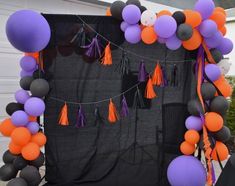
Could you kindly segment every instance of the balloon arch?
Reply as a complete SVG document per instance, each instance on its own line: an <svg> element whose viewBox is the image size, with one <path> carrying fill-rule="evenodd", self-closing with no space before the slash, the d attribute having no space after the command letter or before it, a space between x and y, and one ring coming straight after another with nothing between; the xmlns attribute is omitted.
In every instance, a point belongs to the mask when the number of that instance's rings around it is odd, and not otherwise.
<svg viewBox="0 0 235 186"><path fill-rule="evenodd" d="M213 185L215 181L213 170L212 160L219 161L225 160L230 153L224 143L229 137L230 133L229 129L224 125L224 117L228 108L228 103L226 98L231 96L232 92L232 88L227 82L221 69L221 61L225 55L231 52L233 48L233 43L226 36L226 29L225 25L226 19L226 13L222 7L215 7L213 0L198 0L193 10L189 10L179 11L172 13L166 10L161 11L157 13L146 9L138 0L129 0L125 3L121 1L115 1L107 11L107 16L112 16L122 21L120 27L124 34L126 41L132 44L136 44L142 40L147 45L157 42L166 44L167 48L171 50L176 50L182 46L187 50L198 50L196 70L197 84L197 98L189 101L188 106L188 110L191 115L185 120L185 125L188 130L185 134L185 141L180 145L180 149L183 155L176 158L170 163L167 172L169 182L172 186L187 185L194 186ZM25 53L25 55L20 61L20 65L22 69L20 73L21 78L20 83L21 89L15 93L16 102L9 103L6 107L6 111L10 117L4 120L0 126L0 131L3 135L11 138L8 149L3 156L4 165L0 168L0 179L4 181L9 181L7 186L14 186L39 185L41 178L38 169L44 162L44 155L39 148L46 144L46 139L36 118L42 115L45 109L45 105L43 98L48 94L49 88L49 84L45 79L38 77L38 71L42 64L40 53L47 45L50 39L51 31L49 25L43 16L31 10L20 10L11 15L8 20L6 26L6 32L9 42L17 49ZM206 160L207 166L205 166L197 159L193 155L197 147L201 148L204 152ZM16 178L18 171L20 171L20 176Z"/></svg>

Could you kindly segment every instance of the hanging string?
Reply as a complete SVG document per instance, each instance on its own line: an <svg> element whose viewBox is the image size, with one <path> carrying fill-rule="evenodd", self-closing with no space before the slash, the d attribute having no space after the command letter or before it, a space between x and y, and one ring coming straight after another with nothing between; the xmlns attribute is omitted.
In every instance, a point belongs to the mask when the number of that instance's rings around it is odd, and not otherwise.
<svg viewBox="0 0 235 186"><path fill-rule="evenodd" d="M108 40L107 38L96 31L93 27L88 24L78 15L75 16L86 26L92 31L98 35L100 37L111 44L112 45L118 48L118 49L130 54L133 56L134 56L139 59L142 59L150 61L160 61L165 62L165 59L161 59L151 58L144 56L138 54L132 51L128 50L125 49L121 47L117 44L113 42ZM180 61L174 60L169 60L166 62L179 62L192 61L195 59L189 59L187 60L178 60Z"/></svg>

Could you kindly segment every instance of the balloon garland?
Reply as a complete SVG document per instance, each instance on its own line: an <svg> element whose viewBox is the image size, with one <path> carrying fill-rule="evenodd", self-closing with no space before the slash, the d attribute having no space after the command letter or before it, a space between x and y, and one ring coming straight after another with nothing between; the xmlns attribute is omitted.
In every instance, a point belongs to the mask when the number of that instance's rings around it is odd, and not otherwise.
<svg viewBox="0 0 235 186"><path fill-rule="evenodd" d="M43 16L31 10L22 10L14 13L8 19L6 26L6 34L9 41L15 48L25 53L25 56L21 58L20 63L21 70L20 75L21 76L20 85L21 89L15 92L15 98L16 102L9 103L6 107L6 112L10 117L4 120L0 125L0 131L3 136L10 137L11 140L8 147L3 156L3 161L5 164L0 169L0 179L3 181L9 181L6 186L35 186L39 185L42 179L38 169L44 164L44 155L39 149L44 146L46 142L46 137L42 132L40 124L38 122L38 117L44 113L45 105L43 98L49 93L49 86L48 82L40 77L33 77L34 72L41 68L40 56L39 52L46 47L50 39L50 35L51 31L49 25ZM16 178L17 174L20 171L18 179Z"/></svg>
<svg viewBox="0 0 235 186"><path fill-rule="evenodd" d="M228 158L229 152L227 148L224 144L230 137L230 131L224 124L224 120L228 106L226 98L231 96L233 90L224 77L228 70L230 65L223 60L223 55L229 54L233 48L233 44L231 40L224 37L226 34L226 29L225 25L226 19L226 13L224 9L220 7L215 7L213 0L198 0L195 5L193 10L178 11L172 14L165 9L157 14L149 10L141 12L140 1L136 0L131 3L124 3L120 1L116 1L111 5L110 12L112 16L122 21L120 27L124 34L126 41L132 44L138 43L141 41L149 45L158 42L166 45L169 50L178 50L181 46L188 50L198 50L198 55L195 73L197 78L197 90L198 98L188 101L188 110L191 115L185 120L185 125L188 130L185 134L185 141L181 143L180 150L184 155L176 158L170 164L167 172L168 180L172 186L185 185L196 186L209 185L213 185L215 181L213 165L210 160L222 161ZM196 150L197 145L204 151L207 164L207 175L204 167L201 162L192 156ZM206 52L206 62L204 54Z"/></svg>
<svg viewBox="0 0 235 186"><path fill-rule="evenodd" d="M157 42L164 44L171 50L176 50L182 46L187 50L198 50L197 66L195 70L198 82L197 87L198 98L190 101L187 106L191 116L187 118L185 125L188 130L185 134L185 140L180 146L180 150L184 155L173 160L169 166L167 173L169 182L173 185L187 185L198 186L205 185L206 181L211 186L215 181L211 160L220 161L226 159L229 153L227 147L222 143L229 139L230 133L229 129L224 126L224 116L228 107L226 97L231 96L232 90L222 73L227 73L225 68L222 72L221 67L226 66L222 60L223 56L231 52L234 44L228 39L224 37L226 33L226 12L220 7L215 8L213 0L198 0L193 10L178 11L174 13L164 10L157 14L148 10L137 0L128 0L127 2L115 1L107 11L107 15L123 21L120 26L127 41L133 45L141 41L147 44L153 44ZM28 10L22 10L11 15L6 26L6 31L8 39L13 46L26 54L20 61L21 70L20 74L21 78L20 83L21 89L15 93L16 103L12 102L7 105L6 111L11 117L3 121L0 126L0 132L5 136L11 137L9 148L3 155L4 166L0 168L1 180L6 181L12 180L8 184L9 186L20 185L39 185L41 178L38 169L44 162L44 156L40 149L46 142L46 137L41 131L36 118L44 113L45 107L43 97L47 95L49 88L48 82L35 72L40 72L43 67L39 52L45 48L50 39L50 28L46 20L38 13ZM93 38L89 45L84 44L84 34L81 30L78 35L79 42L88 58L100 59L102 65L112 65L112 59L110 46L114 43L108 42L102 53L98 37ZM145 97L150 100L157 96L152 85L164 86L164 73L158 63L152 73L147 74L143 61L140 65L138 78L139 82L147 82ZM126 100L123 95L121 111L119 115L112 99L109 99L109 109L108 119L110 123L115 123L119 118L129 115ZM192 156L198 145L205 153L207 165L207 173L202 163ZM59 123L63 125L68 125L67 111L67 104L65 100L53 99L65 102L61 112ZM80 103L77 126L82 128L85 124L85 117ZM122 64L127 63L128 59L123 55ZM138 89L135 95L139 96L138 84L133 87ZM20 178L14 178L20 170ZM207 54L205 62L204 52ZM118 69L125 72L125 69Z"/></svg>

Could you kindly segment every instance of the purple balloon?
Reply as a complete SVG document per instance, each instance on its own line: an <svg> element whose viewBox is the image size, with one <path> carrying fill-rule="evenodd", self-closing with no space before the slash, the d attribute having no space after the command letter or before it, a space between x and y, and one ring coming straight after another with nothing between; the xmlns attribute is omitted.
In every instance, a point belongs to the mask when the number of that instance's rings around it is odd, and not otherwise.
<svg viewBox="0 0 235 186"><path fill-rule="evenodd" d="M180 48L182 44L182 41L178 39L176 35L174 33L174 35L166 40L166 45L168 49L172 50L176 50Z"/></svg>
<svg viewBox="0 0 235 186"><path fill-rule="evenodd" d="M214 8L215 8L215 4L214 4L213 0L198 0L195 5L194 8L194 10L198 11L201 15L203 19L204 20L210 17L213 12Z"/></svg>
<svg viewBox="0 0 235 186"><path fill-rule="evenodd" d="M21 68L25 71L30 72L35 70L37 65L35 58L34 58L30 56L25 56L21 58L20 63Z"/></svg>
<svg viewBox="0 0 235 186"><path fill-rule="evenodd" d="M25 90L22 89L15 92L15 100L19 103L24 104L30 97L29 93Z"/></svg>
<svg viewBox="0 0 235 186"><path fill-rule="evenodd" d="M127 28L125 32L125 39L130 43L134 44L138 43L141 39L141 29L139 25L138 24L136 25L132 25Z"/></svg>
<svg viewBox="0 0 235 186"><path fill-rule="evenodd" d="M215 64L210 64L206 65L205 69L205 73L207 76L211 81L215 81L218 80L221 75L221 71L219 67Z"/></svg>
<svg viewBox="0 0 235 186"><path fill-rule="evenodd" d="M203 124L201 118L199 117L194 116L190 116L186 119L185 124L186 128L189 130L193 129L191 130L201 131L202 129Z"/></svg>
<svg viewBox="0 0 235 186"><path fill-rule="evenodd" d="M24 108L25 112L31 116L38 116L42 115L45 110L45 104L43 100L39 98L33 97L29 98L25 103Z"/></svg>
<svg viewBox="0 0 235 186"><path fill-rule="evenodd" d="M32 133L30 134L36 134L39 130L39 124L36 122L29 122L27 125L28 130Z"/></svg>
<svg viewBox="0 0 235 186"><path fill-rule="evenodd" d="M220 50L223 55L229 54L233 49L233 43L230 39L226 38L223 38L220 44L217 48L219 50Z"/></svg>
<svg viewBox="0 0 235 186"><path fill-rule="evenodd" d="M123 20L129 24L134 25L132 24L137 24L139 21L141 17L141 13L140 9L135 5L131 4L126 6L125 7L122 12L122 16Z"/></svg>
<svg viewBox="0 0 235 186"><path fill-rule="evenodd" d="M165 38L158 37L158 42L162 44L165 44L167 39Z"/></svg>
<svg viewBox="0 0 235 186"><path fill-rule="evenodd" d="M121 29L124 33L125 31L130 25L124 21L123 21L120 26Z"/></svg>
<svg viewBox="0 0 235 186"><path fill-rule="evenodd" d="M168 167L167 174L168 180L172 186L202 186L206 185L206 180L207 176L206 175L206 171L203 165L198 159L193 156L187 156L183 155L176 158L172 161Z"/></svg>
<svg viewBox="0 0 235 186"><path fill-rule="evenodd" d="M28 122L29 121L28 116L24 111L17 111L13 113L11 117L11 120L12 122L16 127L25 126Z"/></svg>
<svg viewBox="0 0 235 186"><path fill-rule="evenodd" d="M50 39L51 33L49 25L45 18L40 14L34 11L30 10L19 10L21 11L17 11L11 15L7 21L6 26L6 31L7 37L10 43L17 49L23 52L35 52L40 51L46 47Z"/></svg>
<svg viewBox="0 0 235 186"><path fill-rule="evenodd" d="M208 38L204 38L206 43L209 48L217 48L215 47L219 46L223 39L223 36L221 32L219 31L217 31L212 37Z"/></svg>
<svg viewBox="0 0 235 186"><path fill-rule="evenodd" d="M210 20L204 20L201 24L199 28L200 32L204 37L208 38L212 36L213 36L213 33L214 35L216 31L217 33L217 25L214 21Z"/></svg>
<svg viewBox="0 0 235 186"><path fill-rule="evenodd" d="M27 76L32 76L34 71L27 71L21 70L20 75L21 78Z"/></svg>
<svg viewBox="0 0 235 186"><path fill-rule="evenodd" d="M154 25L154 29L158 36L162 37L163 38L168 38L172 36L173 36L176 31L177 27L177 24L174 18L170 16L166 15L162 15L164 16L159 17L156 21Z"/></svg>

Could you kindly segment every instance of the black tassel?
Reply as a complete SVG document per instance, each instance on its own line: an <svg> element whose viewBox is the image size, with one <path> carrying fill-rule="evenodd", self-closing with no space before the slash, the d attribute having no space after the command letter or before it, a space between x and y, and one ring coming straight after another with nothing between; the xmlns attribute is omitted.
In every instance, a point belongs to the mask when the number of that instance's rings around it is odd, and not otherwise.
<svg viewBox="0 0 235 186"><path fill-rule="evenodd" d="M95 113L95 122L96 124L100 122L103 122L104 120L104 119L101 115L99 109L99 107L96 107L95 110L94 115Z"/></svg>
<svg viewBox="0 0 235 186"><path fill-rule="evenodd" d="M178 86L177 72L178 70L176 64L174 64L171 70L171 83L170 81L171 86Z"/></svg>
<svg viewBox="0 0 235 186"><path fill-rule="evenodd" d="M85 25L83 24L81 28L80 28L76 34L72 39L70 42L71 44L72 42L75 46L80 47L85 46L86 44L86 38L87 40L85 30Z"/></svg>
<svg viewBox="0 0 235 186"><path fill-rule="evenodd" d="M129 74L130 68L130 63L129 59L124 51L123 50L122 57L122 58L119 64L116 65L116 67L115 71L116 71L122 75L122 76L127 75Z"/></svg>
<svg viewBox="0 0 235 186"><path fill-rule="evenodd" d="M143 98L143 96L140 91L137 85L137 89L134 96L134 107L137 108L137 107L140 108L144 108L145 106Z"/></svg>

